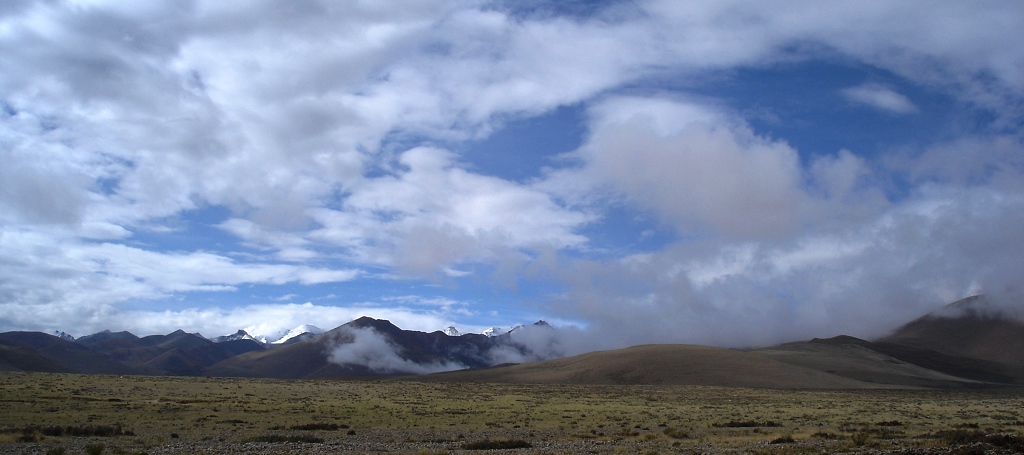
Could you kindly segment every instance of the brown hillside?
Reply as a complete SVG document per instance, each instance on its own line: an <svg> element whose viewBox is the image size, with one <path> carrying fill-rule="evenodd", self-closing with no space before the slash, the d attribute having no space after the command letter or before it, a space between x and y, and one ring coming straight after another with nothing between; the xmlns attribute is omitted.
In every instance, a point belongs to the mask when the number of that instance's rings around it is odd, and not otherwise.
<svg viewBox="0 0 1024 455"><path fill-rule="evenodd" d="M958 368L970 363L970 359L955 358L928 351L901 352L896 354L903 358L894 357L890 351L899 346L882 345L846 336L790 343L773 347L754 350L753 353L790 364L830 373L859 381L905 387L950 388L972 388L985 386L982 382L1012 382L1012 378L992 374L982 377L963 377L946 373L965 372L968 368ZM928 352L943 358L946 372L936 369L928 361Z"/></svg>
<svg viewBox="0 0 1024 455"><path fill-rule="evenodd" d="M46 357L35 350L32 346L13 340L0 338L0 371L25 371L42 372L63 373L74 372L69 368L64 366Z"/></svg>
<svg viewBox="0 0 1024 455"><path fill-rule="evenodd" d="M309 377L326 366L328 362L324 346L314 340L308 340L297 343L270 348L265 350L248 352L228 359L214 365L205 371L206 376L262 377L296 379Z"/></svg>
<svg viewBox="0 0 1024 455"><path fill-rule="evenodd" d="M572 384L692 385L769 388L866 388L879 386L804 367L789 364L752 353L704 346L684 345L646 345L617 350L594 352L572 357L478 370L467 370L416 377L416 380L466 382Z"/></svg>
<svg viewBox="0 0 1024 455"><path fill-rule="evenodd" d="M894 343L922 348L957 356L979 359L1006 364L1020 368L1024 366L1024 323L1002 315L986 296L974 296L952 303L937 311L924 316L901 327L891 335L877 341Z"/></svg>

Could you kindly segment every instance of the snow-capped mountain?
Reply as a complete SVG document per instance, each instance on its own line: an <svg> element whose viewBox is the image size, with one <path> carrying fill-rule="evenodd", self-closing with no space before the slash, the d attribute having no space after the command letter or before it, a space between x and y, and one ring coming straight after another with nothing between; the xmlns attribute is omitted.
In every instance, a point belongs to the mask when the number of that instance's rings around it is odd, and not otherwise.
<svg viewBox="0 0 1024 455"><path fill-rule="evenodd" d="M506 330L500 327L492 327L482 332L483 335L490 337L494 337L502 335L509 332L511 330Z"/></svg>
<svg viewBox="0 0 1024 455"><path fill-rule="evenodd" d="M75 337L63 331L57 330L53 330L50 334L67 341L75 341Z"/></svg>
<svg viewBox="0 0 1024 455"><path fill-rule="evenodd" d="M283 344L298 337L302 337L303 335L312 336L318 335L324 333L324 330L318 327L309 324L305 324L292 329L279 338L273 341L270 341L269 344Z"/></svg>
<svg viewBox="0 0 1024 455"><path fill-rule="evenodd" d="M460 336L461 334L454 326L450 326L448 327L442 331L443 333L449 336Z"/></svg>
<svg viewBox="0 0 1024 455"><path fill-rule="evenodd" d="M492 327L481 333L484 335L490 337L495 337L511 333L527 326L524 324L517 324L508 330L504 329L500 327ZM546 327L551 328L550 324L542 320L540 320L531 326L538 327Z"/></svg>
<svg viewBox="0 0 1024 455"><path fill-rule="evenodd" d="M221 336L213 338L212 341L219 343L228 341L243 340L251 340L259 342L265 344L265 340L251 335L244 330L239 329L236 333L229 335Z"/></svg>

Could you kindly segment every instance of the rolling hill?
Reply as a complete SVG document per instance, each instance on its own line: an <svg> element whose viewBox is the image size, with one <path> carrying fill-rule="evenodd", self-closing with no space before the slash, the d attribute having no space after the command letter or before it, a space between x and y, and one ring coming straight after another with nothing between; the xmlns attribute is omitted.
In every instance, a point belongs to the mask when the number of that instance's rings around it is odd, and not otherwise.
<svg viewBox="0 0 1024 455"><path fill-rule="evenodd" d="M685 345L645 345L617 350L593 352L572 357L522 364L436 374L416 378L416 380L463 382L623 385L637 384L650 385L687 385L770 388L865 388L878 386L814 369L786 363L753 353L705 346Z"/></svg>
<svg viewBox="0 0 1024 455"><path fill-rule="evenodd" d="M884 342L870 342L847 336L841 336L832 338L790 343L768 348L756 349L753 353L790 364L810 368L869 383L909 387L950 388L982 388L997 384L1009 385L1024 384L1024 375L1010 366L978 359L953 356L925 349Z"/></svg>

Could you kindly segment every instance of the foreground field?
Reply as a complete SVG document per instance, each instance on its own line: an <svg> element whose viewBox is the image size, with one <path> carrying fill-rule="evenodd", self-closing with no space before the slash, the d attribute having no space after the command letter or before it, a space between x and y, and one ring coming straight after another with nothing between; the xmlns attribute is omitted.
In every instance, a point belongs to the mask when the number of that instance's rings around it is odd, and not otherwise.
<svg viewBox="0 0 1024 455"><path fill-rule="evenodd" d="M984 392L893 390L801 391L681 386L592 386L457 384L385 381L292 381L204 378L89 376L33 373L0 373L0 453L420 453L475 453L479 450L501 450L505 453L943 453L1020 453L1024 448L1024 392Z"/></svg>

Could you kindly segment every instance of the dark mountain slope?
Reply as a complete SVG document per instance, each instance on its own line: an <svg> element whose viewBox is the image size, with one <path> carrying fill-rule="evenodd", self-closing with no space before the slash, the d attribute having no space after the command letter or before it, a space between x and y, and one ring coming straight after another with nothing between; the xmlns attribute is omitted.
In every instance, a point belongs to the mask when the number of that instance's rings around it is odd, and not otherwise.
<svg viewBox="0 0 1024 455"><path fill-rule="evenodd" d="M0 338L0 371L24 371L58 373L70 373L75 371L46 357L40 353L33 347L27 344L11 339L6 339Z"/></svg>
<svg viewBox="0 0 1024 455"><path fill-rule="evenodd" d="M1018 381L1005 365L974 359L962 358L918 348L889 343L875 343L847 336L841 336L832 338L790 343L768 348L757 349L750 352L787 363L814 369L861 381L907 387L950 388L978 388L991 387L988 383L1014 384Z"/></svg>
<svg viewBox="0 0 1024 455"><path fill-rule="evenodd" d="M248 352L225 360L211 366L204 371L202 375L211 376L236 377L259 377L289 379L320 378L354 376L368 376L373 374L368 368L360 366L343 366L329 362L330 353L336 342L329 338L324 338L325 334L315 338L269 348L265 350Z"/></svg>
<svg viewBox="0 0 1024 455"><path fill-rule="evenodd" d="M371 328L377 332L386 336L400 351L403 358L418 364L456 363L469 367L483 367L491 365L488 350L494 347L497 340L478 334L465 334L455 337L449 336L440 331L427 333L400 329L389 321L363 317L346 324L336 329L326 333L336 337L344 332L345 328Z"/></svg>
<svg viewBox="0 0 1024 455"><path fill-rule="evenodd" d="M68 341L49 334L37 332L8 332L0 334L0 339L10 340L22 343L23 346L30 346L37 354L46 358L61 366L70 372L100 374L139 374L145 371L141 368L136 368L122 364L75 342Z"/></svg>
<svg viewBox="0 0 1024 455"><path fill-rule="evenodd" d="M127 331L113 332L106 330L105 331L81 337L75 340L75 343L85 346L96 351L109 351L119 349L126 349L140 346L140 338Z"/></svg>
<svg viewBox="0 0 1024 455"><path fill-rule="evenodd" d="M385 338L390 351L403 360L415 364L446 364L457 363L461 365L479 367L488 365L487 352L496 343L486 336L473 334L454 337L448 336L439 331L430 333L403 330L385 320L362 317L313 338L270 348L264 351L246 353L213 365L205 371L204 375L215 376L268 377L277 378L313 378L401 374L403 371L373 370L362 364L331 362L332 352L357 342L356 334L361 330L371 330Z"/></svg>
<svg viewBox="0 0 1024 455"><path fill-rule="evenodd" d="M1024 368L1024 324L1007 316L986 296L974 296L952 303L937 311L930 313L899 328L891 335L877 341L920 348L959 357L972 358Z"/></svg>
<svg viewBox="0 0 1024 455"><path fill-rule="evenodd" d="M155 359L163 356L170 351L176 350L184 352L194 349L213 346L215 343L200 336L179 330L170 334L164 335L154 335L138 338L126 331L97 339L91 339L82 344L97 352L105 354L111 358L123 363L141 365L148 364L149 368L159 369L160 362L150 363ZM205 366L211 366L213 362Z"/></svg>

